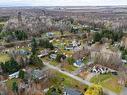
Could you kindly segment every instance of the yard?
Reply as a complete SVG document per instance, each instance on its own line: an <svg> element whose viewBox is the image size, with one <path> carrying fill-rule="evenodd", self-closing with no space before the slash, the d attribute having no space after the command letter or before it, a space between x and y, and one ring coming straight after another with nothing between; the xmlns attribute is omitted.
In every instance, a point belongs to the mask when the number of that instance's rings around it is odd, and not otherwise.
<svg viewBox="0 0 127 95"><path fill-rule="evenodd" d="M50 61L50 64L55 66L59 65L57 64L59 63L54 60Z"/></svg>
<svg viewBox="0 0 127 95"><path fill-rule="evenodd" d="M83 92L85 88L89 87L88 86L80 83L80 82L77 81L73 79L72 78L60 73L56 71L53 71L53 72L55 76L54 80L53 78L50 80L54 82L52 83L54 83L58 82L58 80L64 79L62 82L63 85L69 87L73 88L77 88L81 90ZM54 81L55 79L57 81L55 82ZM54 84L54 85L55 85L56 84Z"/></svg>
<svg viewBox="0 0 127 95"><path fill-rule="evenodd" d="M84 64L87 64L89 62L88 58L85 58L83 61Z"/></svg>
<svg viewBox="0 0 127 95"><path fill-rule="evenodd" d="M103 81L102 86L111 90L117 93L120 93L122 89L122 87L119 83L118 85L118 78L114 77L112 78L111 78L107 80Z"/></svg>
<svg viewBox="0 0 127 95"><path fill-rule="evenodd" d="M26 46L25 48L24 46L22 47L17 48L17 50L22 50L31 51L31 48Z"/></svg>
<svg viewBox="0 0 127 95"><path fill-rule="evenodd" d="M20 79L11 79L7 81L6 84L8 89L12 89L13 82L17 82L17 85L20 81Z"/></svg>
<svg viewBox="0 0 127 95"><path fill-rule="evenodd" d="M62 52L66 55L68 56L72 56L74 52L71 50L64 50L63 48Z"/></svg>
<svg viewBox="0 0 127 95"><path fill-rule="evenodd" d="M118 77L114 76L111 74L100 74L102 75L97 75L93 77L90 81L93 83L102 85L102 86L111 90L117 93L120 93L122 89L122 85L121 87L119 83L118 85Z"/></svg>
<svg viewBox="0 0 127 95"><path fill-rule="evenodd" d="M89 72L85 71L84 71L80 73L79 72L78 76L84 79L86 79L89 74Z"/></svg>
<svg viewBox="0 0 127 95"><path fill-rule="evenodd" d="M64 45L66 45L70 43L71 43L71 41L67 39L63 38L59 38L61 39L56 39L52 40L52 42L55 46L59 46L60 48L64 48Z"/></svg>
<svg viewBox="0 0 127 95"><path fill-rule="evenodd" d="M72 65L66 64L61 68L67 71L72 72L76 70L77 68Z"/></svg>
<svg viewBox="0 0 127 95"><path fill-rule="evenodd" d="M60 31L54 31L53 33L57 36L61 36L61 35ZM70 35L71 33L67 31L65 31L64 30L63 35Z"/></svg>
<svg viewBox="0 0 127 95"><path fill-rule="evenodd" d="M113 77L112 74L108 73L110 74L102 74L94 76L90 81L93 83L96 83L97 84L102 82L108 79Z"/></svg>
<svg viewBox="0 0 127 95"><path fill-rule="evenodd" d="M127 64L124 64L125 67L127 67Z"/></svg>
<svg viewBox="0 0 127 95"><path fill-rule="evenodd" d="M0 56L0 62L5 62L10 60L10 56L7 54L5 54L1 53Z"/></svg>

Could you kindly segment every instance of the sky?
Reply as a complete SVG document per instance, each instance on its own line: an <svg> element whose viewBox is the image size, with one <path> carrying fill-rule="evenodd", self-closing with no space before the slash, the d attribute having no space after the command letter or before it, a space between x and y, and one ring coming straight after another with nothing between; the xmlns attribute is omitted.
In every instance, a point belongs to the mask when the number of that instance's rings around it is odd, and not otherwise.
<svg viewBox="0 0 127 95"><path fill-rule="evenodd" d="M119 5L127 5L127 0L0 0L0 7L17 6L104 6Z"/></svg>

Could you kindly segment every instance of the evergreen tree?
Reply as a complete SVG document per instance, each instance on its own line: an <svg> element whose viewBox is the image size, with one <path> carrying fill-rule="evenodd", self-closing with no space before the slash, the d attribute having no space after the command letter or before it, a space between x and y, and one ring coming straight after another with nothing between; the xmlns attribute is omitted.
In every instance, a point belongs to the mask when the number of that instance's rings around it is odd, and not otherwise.
<svg viewBox="0 0 127 95"><path fill-rule="evenodd" d="M13 82L12 86L12 90L16 93L18 93L18 84L15 82Z"/></svg>
<svg viewBox="0 0 127 95"><path fill-rule="evenodd" d="M63 30L61 28L60 31L61 35L63 35Z"/></svg>
<svg viewBox="0 0 127 95"><path fill-rule="evenodd" d="M101 41L101 37L100 33L96 32L95 33L93 38L94 42L100 42Z"/></svg>
<svg viewBox="0 0 127 95"><path fill-rule="evenodd" d="M15 33L16 38L19 40L24 40L28 38L26 32L25 32L21 30L16 30Z"/></svg>
<svg viewBox="0 0 127 95"><path fill-rule="evenodd" d="M24 79L25 73L23 70L20 70L19 73L18 77L19 75L19 78Z"/></svg>
<svg viewBox="0 0 127 95"><path fill-rule="evenodd" d="M43 63L41 59L35 54L34 55L32 54L30 58L30 64L40 67L44 66L43 65Z"/></svg>
<svg viewBox="0 0 127 95"><path fill-rule="evenodd" d="M48 39L40 39L39 42L39 46L43 48L50 48L51 50L55 48L54 47L52 43L50 43Z"/></svg>
<svg viewBox="0 0 127 95"><path fill-rule="evenodd" d="M70 65L72 65L75 61L76 60L72 57L68 57L67 60Z"/></svg>
<svg viewBox="0 0 127 95"><path fill-rule="evenodd" d="M36 54L37 44L36 39L34 37L31 42L32 52L34 54Z"/></svg>

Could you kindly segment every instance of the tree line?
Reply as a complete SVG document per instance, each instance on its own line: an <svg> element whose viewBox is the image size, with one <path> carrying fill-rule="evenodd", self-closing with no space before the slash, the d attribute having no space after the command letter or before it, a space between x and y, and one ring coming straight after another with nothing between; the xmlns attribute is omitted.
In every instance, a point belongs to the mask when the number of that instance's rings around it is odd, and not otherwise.
<svg viewBox="0 0 127 95"><path fill-rule="evenodd" d="M120 41L123 36L123 32L121 31L116 31L107 29L103 29L99 32L95 32L95 34L93 36L93 41L96 42L102 42L102 38L107 38L112 40L112 43L119 41Z"/></svg>
<svg viewBox="0 0 127 95"><path fill-rule="evenodd" d="M20 30L14 30L16 31L3 32L0 33L0 38L6 40L4 41L9 42L13 40L24 40L28 39L28 35L26 31Z"/></svg>

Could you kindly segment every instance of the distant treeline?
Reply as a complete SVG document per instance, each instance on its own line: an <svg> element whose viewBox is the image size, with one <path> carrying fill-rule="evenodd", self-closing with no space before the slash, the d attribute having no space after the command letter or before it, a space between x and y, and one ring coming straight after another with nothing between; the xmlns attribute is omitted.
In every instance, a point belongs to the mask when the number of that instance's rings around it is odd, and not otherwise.
<svg viewBox="0 0 127 95"><path fill-rule="evenodd" d="M0 22L4 22L8 20L9 18L9 16L3 16L1 17L0 18Z"/></svg>

